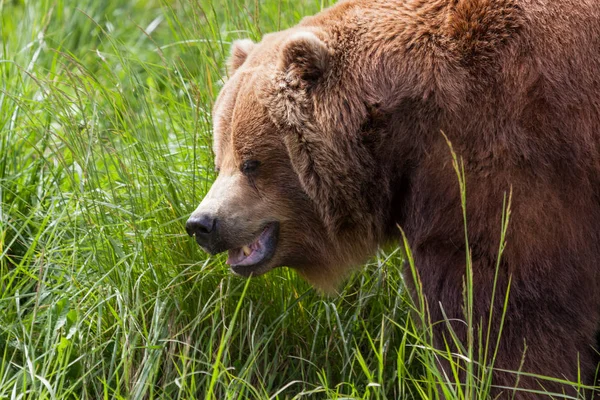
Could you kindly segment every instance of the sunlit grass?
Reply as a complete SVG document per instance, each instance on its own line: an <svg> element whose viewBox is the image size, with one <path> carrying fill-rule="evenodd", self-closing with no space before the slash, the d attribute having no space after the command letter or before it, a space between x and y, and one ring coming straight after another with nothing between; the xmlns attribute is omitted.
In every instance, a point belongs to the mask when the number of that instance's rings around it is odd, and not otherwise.
<svg viewBox="0 0 600 400"><path fill-rule="evenodd" d="M209 258L184 233L184 223L213 180L210 111L217 92L231 41L245 36L258 40L263 33L290 26L332 1L180 1L136 0L128 1L0 0L0 398L56 399L60 398L105 399L280 398L438 398L444 392L449 399L486 397L485 377L475 377L464 391L438 369L436 358L445 356L432 349L426 317L409 299L399 270L410 251L384 250L335 297L322 297L285 268L249 282L231 275L221 257Z"/></svg>

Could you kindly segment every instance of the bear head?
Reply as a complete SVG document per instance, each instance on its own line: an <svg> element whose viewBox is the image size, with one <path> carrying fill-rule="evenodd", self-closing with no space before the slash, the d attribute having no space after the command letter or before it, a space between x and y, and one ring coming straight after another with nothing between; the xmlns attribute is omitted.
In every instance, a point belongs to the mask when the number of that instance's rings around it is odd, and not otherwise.
<svg viewBox="0 0 600 400"><path fill-rule="evenodd" d="M234 42L228 64L228 78L215 103L213 113L215 167L219 174L211 188L186 224L187 231L203 249L212 254L228 251L228 263L234 272L243 276L258 276L278 266L291 266L314 285L325 290L333 288L350 268L359 264L374 251L379 241L383 204L389 197L384 185L378 184L378 172L370 149L363 139L365 126L371 115L371 108L354 93L360 85L348 77L341 77L340 58L347 55L337 54L324 32L310 28L296 28L264 36L260 43L244 40Z"/></svg>

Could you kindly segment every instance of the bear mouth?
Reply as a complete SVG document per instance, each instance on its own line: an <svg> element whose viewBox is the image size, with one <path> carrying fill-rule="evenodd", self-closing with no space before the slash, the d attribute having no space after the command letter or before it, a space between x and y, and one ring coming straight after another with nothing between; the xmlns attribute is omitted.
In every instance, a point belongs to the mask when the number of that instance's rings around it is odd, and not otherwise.
<svg viewBox="0 0 600 400"><path fill-rule="evenodd" d="M246 277L252 275L256 276L267 272L267 264L275 253L279 230L279 223L273 222L266 225L258 237L251 243L238 248L228 250L228 258L226 262L231 268L234 273Z"/></svg>

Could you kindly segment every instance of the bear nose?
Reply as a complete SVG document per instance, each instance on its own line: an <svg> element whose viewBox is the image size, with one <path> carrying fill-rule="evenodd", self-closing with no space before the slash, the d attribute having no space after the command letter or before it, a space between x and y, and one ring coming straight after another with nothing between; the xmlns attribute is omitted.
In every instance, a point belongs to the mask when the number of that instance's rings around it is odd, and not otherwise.
<svg viewBox="0 0 600 400"><path fill-rule="evenodd" d="M208 241L210 235L213 231L215 226L216 220L214 216L207 214L203 214L199 216L194 216L190 217L186 223L186 230L189 236L196 236L197 241L201 244L202 241Z"/></svg>

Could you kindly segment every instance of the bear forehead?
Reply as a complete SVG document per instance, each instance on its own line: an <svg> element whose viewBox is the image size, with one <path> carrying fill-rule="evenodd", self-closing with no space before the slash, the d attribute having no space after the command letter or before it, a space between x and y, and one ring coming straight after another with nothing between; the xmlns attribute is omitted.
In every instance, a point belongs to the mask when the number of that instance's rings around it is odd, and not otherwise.
<svg viewBox="0 0 600 400"><path fill-rule="evenodd" d="M312 30L307 27L290 29L265 35L255 46L241 66L228 79L222 89L213 110L213 148L218 166L225 156L233 155L237 163L243 158L253 157L259 153L267 153L274 148L280 148L283 144L274 122L270 119L268 110L262 98L268 95L273 89L273 83L280 64L282 45L294 34L301 34Z"/></svg>
<svg viewBox="0 0 600 400"><path fill-rule="evenodd" d="M280 139L277 133L277 129L271 120L265 105L260 100L258 87L261 76L252 70L237 71L223 88L221 95L215 106L213 127L214 141L213 146L217 165L223 160L228 159L238 164L245 159L258 157L279 145Z"/></svg>

